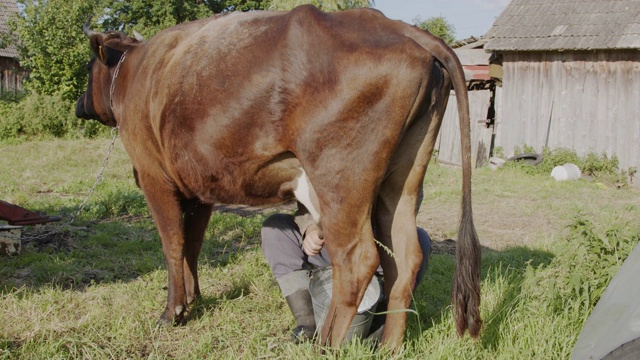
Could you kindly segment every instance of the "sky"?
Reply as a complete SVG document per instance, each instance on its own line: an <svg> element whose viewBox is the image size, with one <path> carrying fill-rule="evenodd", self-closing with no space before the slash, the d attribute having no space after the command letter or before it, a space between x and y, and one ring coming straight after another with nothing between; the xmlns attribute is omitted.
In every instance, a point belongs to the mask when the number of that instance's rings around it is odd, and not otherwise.
<svg viewBox="0 0 640 360"><path fill-rule="evenodd" d="M455 38L459 40L473 36L477 37L483 35L488 31L495 19L502 11L511 0L375 0L374 8L380 10L388 17L392 19L402 20L412 24L414 19L418 16L425 20L431 17L435 17L442 16L455 27Z"/></svg>

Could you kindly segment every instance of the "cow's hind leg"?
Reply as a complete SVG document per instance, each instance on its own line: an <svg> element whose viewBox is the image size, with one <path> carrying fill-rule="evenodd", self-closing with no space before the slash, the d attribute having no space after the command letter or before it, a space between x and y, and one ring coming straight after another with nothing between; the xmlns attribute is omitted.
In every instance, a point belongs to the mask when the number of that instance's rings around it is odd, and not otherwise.
<svg viewBox="0 0 640 360"><path fill-rule="evenodd" d="M360 224L348 224L327 216L327 224L336 225L323 228L324 235L327 240L327 249L331 258L332 266L332 299L321 334L321 343L330 346L339 346L347 334L351 323L357 312L357 308L361 301L379 263L377 250L374 244L370 220L367 220Z"/></svg>
<svg viewBox="0 0 640 360"><path fill-rule="evenodd" d="M183 213L183 221L185 238L184 249L184 278L187 301L187 303L193 302L200 294L197 271L197 262L203 241L205 232L214 206L200 202L198 199L182 200L181 205Z"/></svg>
<svg viewBox="0 0 640 360"><path fill-rule="evenodd" d="M391 348L397 348L402 343L406 326L407 313L416 281L416 276L423 260L422 252L417 238L416 223L416 214L423 180L435 143L448 98L449 88L448 83L439 69L434 67L431 79L435 85L428 94L430 105L425 113L415 119L403 137L390 163L386 176L381 185L376 204L375 220L377 227L377 239L389 249L380 249L381 262L383 267L385 291L388 298L388 309L382 342Z"/></svg>
<svg viewBox="0 0 640 360"><path fill-rule="evenodd" d="M391 179L387 179L381 189L377 204L376 218L377 222L377 239L388 249L381 249L380 254L384 275L384 284L388 302L383 338L382 342L391 348L397 348L402 342L406 326L407 310L410 304L413 288L418 270L423 260L421 251L417 237L415 217L415 208L417 200L417 192L413 194L403 194L399 191L393 191L396 185ZM407 189L401 184L400 189Z"/></svg>

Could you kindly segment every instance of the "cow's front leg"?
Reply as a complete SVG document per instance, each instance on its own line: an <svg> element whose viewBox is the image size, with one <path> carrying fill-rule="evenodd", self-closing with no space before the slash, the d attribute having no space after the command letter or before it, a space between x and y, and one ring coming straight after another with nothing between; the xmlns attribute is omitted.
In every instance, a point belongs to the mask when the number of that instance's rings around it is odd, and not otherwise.
<svg viewBox="0 0 640 360"><path fill-rule="evenodd" d="M166 308L158 323L167 325L183 323L187 309L187 298L185 289L184 264L185 259L184 252L185 237L181 203L175 187L160 176L152 177L139 170L138 175L139 184L143 191L151 213L161 238L162 246L168 271L168 298Z"/></svg>
<svg viewBox="0 0 640 360"><path fill-rule="evenodd" d="M183 219L185 239L184 250L184 276L187 304L193 302L200 294L197 271L197 262L203 241L206 229L211 215L213 206L209 204L205 204L196 199L191 199L181 201L183 215Z"/></svg>

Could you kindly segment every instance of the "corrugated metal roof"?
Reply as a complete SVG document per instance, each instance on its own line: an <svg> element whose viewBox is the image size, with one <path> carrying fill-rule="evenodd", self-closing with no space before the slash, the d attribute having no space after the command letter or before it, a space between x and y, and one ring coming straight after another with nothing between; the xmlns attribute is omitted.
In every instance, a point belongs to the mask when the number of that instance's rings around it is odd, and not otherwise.
<svg viewBox="0 0 640 360"><path fill-rule="evenodd" d="M15 0L0 0L0 33L9 33L8 19L18 12L18 8ZM12 45L5 48L0 48L0 57L18 58L18 50Z"/></svg>
<svg viewBox="0 0 640 360"><path fill-rule="evenodd" d="M488 41L484 49L491 51L575 50L614 49L640 49L640 0L512 0L496 20L485 36Z"/></svg>

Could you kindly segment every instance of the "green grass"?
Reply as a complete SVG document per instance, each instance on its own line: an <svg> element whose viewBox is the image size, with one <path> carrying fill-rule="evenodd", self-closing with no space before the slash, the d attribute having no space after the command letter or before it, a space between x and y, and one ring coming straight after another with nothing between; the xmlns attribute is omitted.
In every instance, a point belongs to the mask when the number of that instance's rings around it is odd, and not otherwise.
<svg viewBox="0 0 640 360"><path fill-rule="evenodd" d="M457 337L451 317L450 288L454 265L453 256L444 252L432 255L426 277L416 291L414 305L418 315L410 313L404 349L396 354L372 349L367 342L355 342L322 356L316 344L292 345L287 341L294 322L260 251L259 232L264 215L240 216L228 213L215 213L208 229L200 260L200 279L203 296L191 309L190 321L184 326L158 329L155 324L166 302L167 275L159 239L140 192L135 186L127 157L118 141L104 175L105 179L78 218L57 236L26 242L20 256L0 258L0 359L225 359L229 358L464 359L568 359L581 328L606 284L640 238L640 192L634 187L615 188L614 184L595 180L557 183L545 175L530 174L517 168L493 172L487 169L476 170L474 180L475 221L483 244L482 297L483 334L479 341ZM0 145L0 199L33 209L70 218L85 197L104 157L109 138L93 140L47 141ZM455 237L460 186L458 170L432 165L425 181L425 200L418 221L438 240ZM43 231L42 227L24 228L26 237Z"/></svg>

